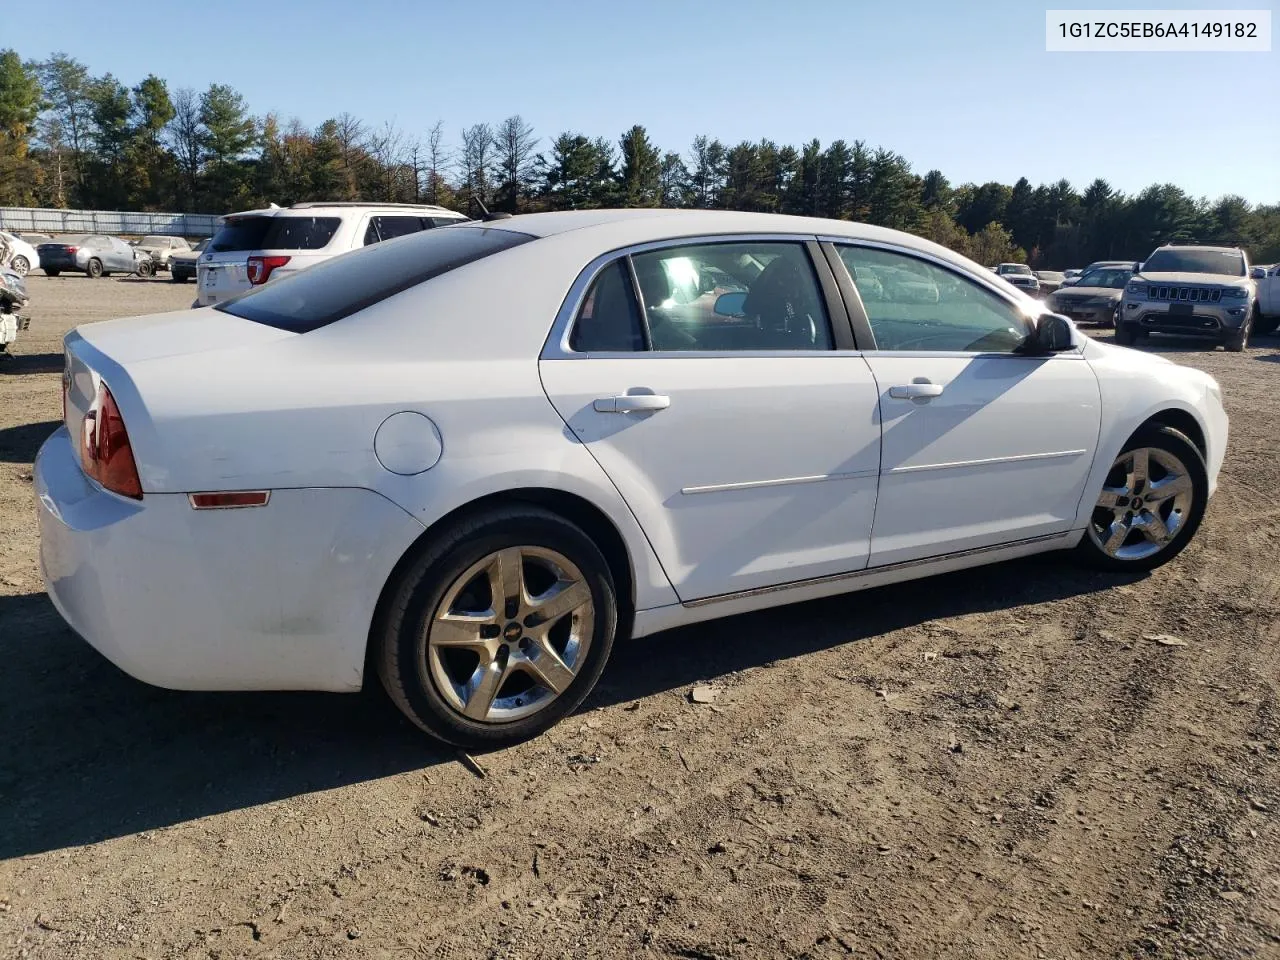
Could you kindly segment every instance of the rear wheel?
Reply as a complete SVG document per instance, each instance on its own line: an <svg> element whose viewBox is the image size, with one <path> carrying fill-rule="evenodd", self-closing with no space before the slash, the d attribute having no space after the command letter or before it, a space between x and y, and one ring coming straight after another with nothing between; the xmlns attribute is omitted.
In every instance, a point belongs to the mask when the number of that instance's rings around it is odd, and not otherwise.
<svg viewBox="0 0 1280 960"><path fill-rule="evenodd" d="M174 272L171 275L171 281L177 283L184 283L188 281L189 277L185 274L181 274Z"/></svg>
<svg viewBox="0 0 1280 960"><path fill-rule="evenodd" d="M1083 560L1093 566L1111 570L1149 570L1168 562L1185 547L1201 523L1208 496L1208 473L1200 452L1184 434L1163 425L1146 426L1127 442L1106 477L1078 552Z"/></svg>
<svg viewBox="0 0 1280 960"><path fill-rule="evenodd" d="M88 261L86 273L89 277L94 279L102 277L104 273L102 262L98 258L93 258Z"/></svg>
<svg viewBox="0 0 1280 960"><path fill-rule="evenodd" d="M10 266L14 273L25 278L30 269L30 264L25 256L19 255L12 258L10 262Z"/></svg>
<svg viewBox="0 0 1280 960"><path fill-rule="evenodd" d="M1280 325L1280 314L1269 316L1264 316L1261 312L1259 306L1255 305L1254 314L1254 332L1259 335L1268 335L1274 332Z"/></svg>
<svg viewBox="0 0 1280 960"><path fill-rule="evenodd" d="M610 654L617 623L615 588L606 559L582 530L554 513L532 506L493 509L456 526L422 550L395 588L377 638L379 674L391 698L414 723L434 736L463 748L489 749L507 746L540 734L575 709L593 688Z"/></svg>

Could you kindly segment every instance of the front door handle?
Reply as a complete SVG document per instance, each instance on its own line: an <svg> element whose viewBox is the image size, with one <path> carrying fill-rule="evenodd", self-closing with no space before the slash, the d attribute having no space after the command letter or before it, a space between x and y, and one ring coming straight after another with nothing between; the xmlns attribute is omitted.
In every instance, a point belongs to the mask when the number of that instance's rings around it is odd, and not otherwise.
<svg viewBox="0 0 1280 960"><path fill-rule="evenodd" d="M931 383L926 380L918 380L910 384L895 386L890 388L889 395L896 399L927 399L939 396L943 393L944 387L940 384Z"/></svg>
<svg viewBox="0 0 1280 960"><path fill-rule="evenodd" d="M597 412L608 413L619 413L648 412L666 409L671 405L669 396L650 394L629 394L618 396L595 399L593 406Z"/></svg>

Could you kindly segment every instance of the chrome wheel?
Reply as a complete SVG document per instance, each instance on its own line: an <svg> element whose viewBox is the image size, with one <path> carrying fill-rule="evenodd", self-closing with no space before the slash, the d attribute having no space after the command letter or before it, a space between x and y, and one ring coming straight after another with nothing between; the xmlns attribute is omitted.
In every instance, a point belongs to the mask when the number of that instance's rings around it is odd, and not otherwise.
<svg viewBox="0 0 1280 960"><path fill-rule="evenodd" d="M20 255L12 258L10 262L10 267L19 277L24 277L28 274L30 267L26 257Z"/></svg>
<svg viewBox="0 0 1280 960"><path fill-rule="evenodd" d="M519 545L494 552L470 567L450 586L427 625L420 662L424 682L430 681L450 707L469 720L488 723L512 722L534 714L552 703L570 686L585 663L593 634L595 612L591 592L580 570L564 555L546 548Z"/></svg>
<svg viewBox="0 0 1280 960"><path fill-rule="evenodd" d="M1142 560L1159 553L1171 544L1190 517L1195 494L1192 479L1186 465L1174 453L1155 447L1144 447L1122 453L1114 463L1095 506L1089 530L1093 543L1107 555L1119 560Z"/></svg>

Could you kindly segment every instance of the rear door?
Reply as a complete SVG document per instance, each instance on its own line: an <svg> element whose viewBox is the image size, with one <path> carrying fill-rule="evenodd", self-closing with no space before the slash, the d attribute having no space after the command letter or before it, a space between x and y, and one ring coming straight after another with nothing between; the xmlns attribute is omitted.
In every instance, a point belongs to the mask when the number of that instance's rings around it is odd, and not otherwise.
<svg viewBox="0 0 1280 960"><path fill-rule="evenodd" d="M575 286L539 366L546 393L575 436L593 454L636 515L682 602L856 571L867 565L880 452L880 429L875 382L864 358L858 354L830 272L815 244L794 238L717 238L607 255L587 270Z"/></svg>
<svg viewBox="0 0 1280 960"><path fill-rule="evenodd" d="M197 305L204 306L224 300L249 288L247 269L247 261L251 252L259 249L273 218L272 214L247 214L228 216L197 262Z"/></svg>

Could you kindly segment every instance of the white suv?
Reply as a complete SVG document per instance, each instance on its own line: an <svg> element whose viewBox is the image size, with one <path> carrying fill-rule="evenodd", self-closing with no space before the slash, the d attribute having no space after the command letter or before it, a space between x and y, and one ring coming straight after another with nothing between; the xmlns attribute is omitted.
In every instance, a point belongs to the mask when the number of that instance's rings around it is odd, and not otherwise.
<svg viewBox="0 0 1280 960"><path fill-rule="evenodd" d="M377 204L358 202L302 202L283 209L278 206L228 215L198 261L196 307L221 302L277 277L292 273L345 252L394 237L466 221L466 216L439 206L389 203Z"/></svg>

